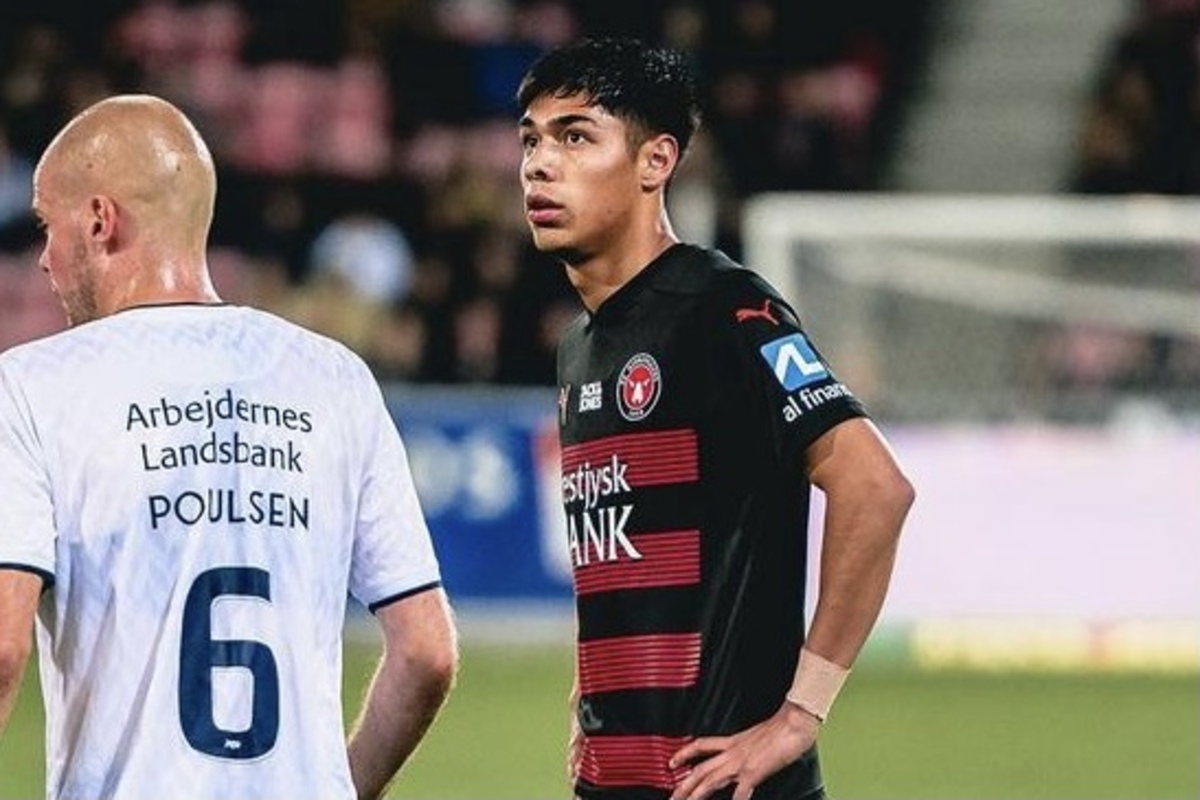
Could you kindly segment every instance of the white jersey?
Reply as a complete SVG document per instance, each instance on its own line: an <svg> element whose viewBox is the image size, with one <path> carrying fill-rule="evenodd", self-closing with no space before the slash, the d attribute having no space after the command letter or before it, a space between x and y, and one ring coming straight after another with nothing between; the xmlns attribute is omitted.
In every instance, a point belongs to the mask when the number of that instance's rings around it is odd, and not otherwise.
<svg viewBox="0 0 1200 800"><path fill-rule="evenodd" d="M252 798L332 800L355 797L346 756L341 689L341 637L348 593L371 607L436 586L440 575L399 436L369 369L345 347L265 313L242 307L174 305L130 309L0 354L0 565L43 573L50 582L39 609L38 644L47 718L47 796L51 798Z"/></svg>

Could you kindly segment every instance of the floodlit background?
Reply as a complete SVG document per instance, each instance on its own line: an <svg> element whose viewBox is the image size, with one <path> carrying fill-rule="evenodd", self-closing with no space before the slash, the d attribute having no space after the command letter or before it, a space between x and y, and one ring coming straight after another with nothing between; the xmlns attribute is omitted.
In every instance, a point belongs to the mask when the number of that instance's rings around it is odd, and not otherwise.
<svg viewBox="0 0 1200 800"><path fill-rule="evenodd" d="M115 91L155 91L186 108L211 144L221 172L211 263L225 299L264 307L348 343L375 369L405 437L465 640L461 682L429 738L396 784L393 796L427 800L568 797L563 765L571 659L570 580L557 495L553 346L579 305L557 266L531 251L521 215L512 93L521 72L540 51L582 33L632 33L688 49L706 86L707 124L670 197L680 234L727 251L768 276L792 301L825 354L886 430L919 489L884 616L821 738L826 776L834 796L856 798L1194 798L1200 795L1200 107L1200 0L672 0L663 3L605 0L46 0L0 8L0 350L61 328L61 313L36 263L39 241L29 210L31 169L54 131L84 105ZM35 669L0 749L0 799L42 795L42 723ZM354 709L378 646L368 616L357 610L347 622L346 707Z"/></svg>

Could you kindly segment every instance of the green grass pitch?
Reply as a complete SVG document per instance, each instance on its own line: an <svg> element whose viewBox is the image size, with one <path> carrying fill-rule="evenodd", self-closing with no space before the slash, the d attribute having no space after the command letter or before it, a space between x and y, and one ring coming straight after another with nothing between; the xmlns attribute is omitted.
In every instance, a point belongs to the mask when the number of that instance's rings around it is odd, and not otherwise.
<svg viewBox="0 0 1200 800"><path fill-rule="evenodd" d="M868 661L854 672L820 740L828 785L835 797L919 800L926 798L1063 799L1197 798L1200 792L1200 680L1194 674L1172 676L961 672L930 672ZM390 797L426 800L533 800L568 797L563 762L571 655L563 646L468 644L464 649L458 685L436 726L396 782ZM42 724L35 670L30 670L14 717L0 745L0 798L42 797ZM346 661L346 708L355 709L376 654L371 644L349 645Z"/></svg>

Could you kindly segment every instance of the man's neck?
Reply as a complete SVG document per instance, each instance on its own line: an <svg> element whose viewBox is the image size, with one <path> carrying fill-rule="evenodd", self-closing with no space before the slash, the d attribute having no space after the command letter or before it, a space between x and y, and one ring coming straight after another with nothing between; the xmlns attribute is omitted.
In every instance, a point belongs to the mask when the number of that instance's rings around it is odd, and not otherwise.
<svg viewBox="0 0 1200 800"><path fill-rule="evenodd" d="M182 266L166 262L161 267L150 269L139 269L132 272L126 280L113 286L102 310L105 314L117 312L128 308L158 305L189 304L220 304L222 300L212 284L206 264Z"/></svg>
<svg viewBox="0 0 1200 800"><path fill-rule="evenodd" d="M679 241L669 230L644 245L619 254L607 254L577 261L564 260L568 279L577 292L585 308L594 313L606 300L639 274L665 251Z"/></svg>

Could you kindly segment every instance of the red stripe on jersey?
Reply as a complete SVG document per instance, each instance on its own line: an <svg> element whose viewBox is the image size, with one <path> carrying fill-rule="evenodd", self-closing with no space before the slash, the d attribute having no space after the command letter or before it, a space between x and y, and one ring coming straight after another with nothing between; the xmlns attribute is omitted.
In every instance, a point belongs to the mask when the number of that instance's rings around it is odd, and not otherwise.
<svg viewBox="0 0 1200 800"><path fill-rule="evenodd" d="M627 465L627 481L633 487L691 482L698 480L698 451L695 431L684 429L620 435L593 440L585 443L563 447L561 460L563 474L569 473L586 463L598 463L614 456Z"/></svg>
<svg viewBox="0 0 1200 800"><path fill-rule="evenodd" d="M579 775L587 782L596 787L648 786L670 791L689 770L685 764L673 770L668 767L668 760L676 751L690 741L690 737L638 736L592 736L583 738Z"/></svg>
<svg viewBox="0 0 1200 800"><path fill-rule="evenodd" d="M642 555L640 559L623 559L605 562L598 561L575 567L574 580L577 594L584 595L598 592L698 584L700 580L700 535L698 530L675 532L644 533L628 536L633 548Z"/></svg>
<svg viewBox="0 0 1200 800"><path fill-rule="evenodd" d="M622 636L580 641L578 649L578 663L581 694L588 694L635 689L670 688L685 688L696 684L700 669L701 639L699 633L677 633Z"/></svg>

